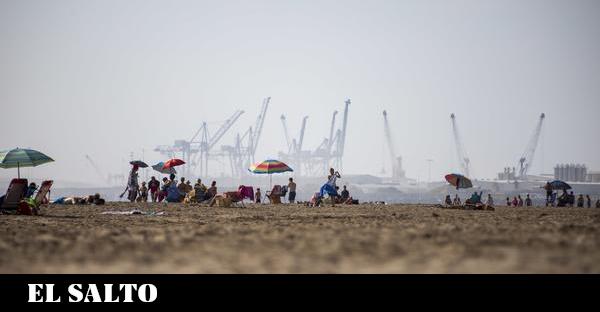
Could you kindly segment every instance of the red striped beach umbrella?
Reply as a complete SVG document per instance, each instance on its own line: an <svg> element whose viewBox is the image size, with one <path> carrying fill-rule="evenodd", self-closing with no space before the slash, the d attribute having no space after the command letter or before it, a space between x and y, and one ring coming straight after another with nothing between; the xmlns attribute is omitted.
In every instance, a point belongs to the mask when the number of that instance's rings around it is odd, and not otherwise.
<svg viewBox="0 0 600 312"><path fill-rule="evenodd" d="M163 169L167 169L171 168L185 164L185 163L183 160L174 158L175 159L171 159L165 162L164 161Z"/></svg>
<svg viewBox="0 0 600 312"><path fill-rule="evenodd" d="M268 174L270 177L270 184L272 184L271 180L271 174L276 173L292 172L294 170L286 164L282 162L277 160L270 159L264 161L253 164L248 170L253 173L258 174Z"/></svg>

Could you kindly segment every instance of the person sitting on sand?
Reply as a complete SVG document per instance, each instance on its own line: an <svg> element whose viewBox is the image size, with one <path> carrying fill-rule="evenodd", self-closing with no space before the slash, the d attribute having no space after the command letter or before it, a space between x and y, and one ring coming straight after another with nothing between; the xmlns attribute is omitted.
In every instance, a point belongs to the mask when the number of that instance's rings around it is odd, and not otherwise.
<svg viewBox="0 0 600 312"><path fill-rule="evenodd" d="M322 201L322 198L319 192L315 192L317 193L314 193L310 200L308 204L311 207L319 207Z"/></svg>
<svg viewBox="0 0 600 312"><path fill-rule="evenodd" d="M350 197L348 189L347 191L347 186L345 185L343 185L343 189L341 193L341 198L343 202L347 201Z"/></svg>
<svg viewBox="0 0 600 312"><path fill-rule="evenodd" d="M341 201L343 204L347 204L350 205L354 203L355 202L351 196L350 195L348 190L347 189L346 185L344 185L341 194Z"/></svg>
<svg viewBox="0 0 600 312"><path fill-rule="evenodd" d="M206 197L207 199L211 199L217 195L217 190L216 181L212 181L211 184L210 189L209 187L206 193Z"/></svg>
<svg viewBox="0 0 600 312"><path fill-rule="evenodd" d="M455 194L455 197L453 201L453 206L461 206L462 204L461 200L458 195L459 194Z"/></svg>
<svg viewBox="0 0 600 312"><path fill-rule="evenodd" d="M598 199L595 204L596 209L597 208L600 208L600 199Z"/></svg>
<svg viewBox="0 0 600 312"><path fill-rule="evenodd" d="M480 192L479 194L476 192L474 192L470 198L465 201L465 204L468 205L474 205L481 204L481 197L483 192Z"/></svg>
<svg viewBox="0 0 600 312"><path fill-rule="evenodd" d="M165 177L162 180L163 183L161 187L159 192L157 201L160 202L161 202L166 198L168 193L167 191L169 187L170 183L169 179Z"/></svg>
<svg viewBox="0 0 600 312"><path fill-rule="evenodd" d="M445 200L445 205L448 206L452 206L452 200L450 195L448 195L450 194L446 195Z"/></svg>
<svg viewBox="0 0 600 312"><path fill-rule="evenodd" d="M530 194L527 194L525 201L525 204L527 207L531 207L532 205L532 198L531 200Z"/></svg>
<svg viewBox="0 0 600 312"><path fill-rule="evenodd" d="M585 200L584 199L583 194L580 194L577 199L577 207L579 208L583 208L584 206L584 205Z"/></svg>
<svg viewBox="0 0 600 312"><path fill-rule="evenodd" d="M159 190L160 188L160 183L153 175L148 183L148 187L150 192L152 202L157 202Z"/></svg>
<svg viewBox="0 0 600 312"><path fill-rule="evenodd" d="M492 198L491 194L488 194L486 202L486 206L489 207L493 207L494 205L493 196Z"/></svg>
<svg viewBox="0 0 600 312"><path fill-rule="evenodd" d="M201 179L197 179L197 181L194 186L195 195L196 199L197 202L201 202L205 200L206 196L206 192L207 190L206 186L202 183Z"/></svg>
<svg viewBox="0 0 600 312"><path fill-rule="evenodd" d="M97 194L94 194L92 203L95 205L103 205L105 204L105 200L101 198L100 194L99 193L95 193Z"/></svg>
<svg viewBox="0 0 600 312"><path fill-rule="evenodd" d="M28 187L25 191L24 196L25 199L33 197L34 194L37 189L37 187L35 183L33 182L31 182Z"/></svg>
<svg viewBox="0 0 600 312"><path fill-rule="evenodd" d="M506 206L509 207L511 206L511 202L509 197L507 197L506 200Z"/></svg>
<svg viewBox="0 0 600 312"><path fill-rule="evenodd" d="M167 191L167 195L166 200L171 203L177 202L181 202L183 199L185 195L185 193L181 192L181 191L174 180L172 180L169 184Z"/></svg>
<svg viewBox="0 0 600 312"><path fill-rule="evenodd" d="M186 182L184 177L183 176L180 180L180 182L177 187L182 194L186 194L188 193L187 186Z"/></svg>
<svg viewBox="0 0 600 312"><path fill-rule="evenodd" d="M261 196L262 196L260 188L257 188L256 192L255 193L255 203L260 204L261 202Z"/></svg>

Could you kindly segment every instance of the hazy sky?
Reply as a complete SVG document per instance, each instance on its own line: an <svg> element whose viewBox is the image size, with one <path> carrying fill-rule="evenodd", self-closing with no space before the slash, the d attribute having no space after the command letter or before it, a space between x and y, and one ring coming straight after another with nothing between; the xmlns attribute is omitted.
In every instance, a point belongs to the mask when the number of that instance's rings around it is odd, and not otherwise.
<svg viewBox="0 0 600 312"><path fill-rule="evenodd" d="M28 147L40 150L56 159L55 163L23 171L30 177L74 180L100 179L83 157L90 154L105 173L125 173L131 152L139 159L144 148L147 162L159 161L162 156L149 151L159 144L168 144L177 139L189 139L205 119L213 130L238 108L246 111L223 144L231 144L233 135L253 124L264 96L272 98L257 158L275 157L285 146L279 115L286 113L292 136L298 133L302 116L309 115L305 147L314 149L327 134L332 110L342 110L345 98L351 98L344 173L378 173L387 159L384 154L382 110L387 109L397 147L409 177L427 180L427 158L432 158L431 179L439 180L444 173L458 170L449 115L455 112L475 177L491 178L506 165L516 165L541 112L547 115L542 138L531 173L549 172L556 162L579 162L600 170L598 141L600 105L600 1L484 1L124 1L0 1L0 148ZM0 179L16 175L15 170L0 170Z"/></svg>

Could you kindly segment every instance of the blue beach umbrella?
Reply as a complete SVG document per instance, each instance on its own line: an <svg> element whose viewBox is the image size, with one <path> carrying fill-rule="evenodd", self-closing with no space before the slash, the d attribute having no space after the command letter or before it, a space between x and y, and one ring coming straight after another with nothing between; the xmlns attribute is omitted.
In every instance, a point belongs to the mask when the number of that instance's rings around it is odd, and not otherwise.
<svg viewBox="0 0 600 312"><path fill-rule="evenodd" d="M30 149L25 149L18 148L10 150L0 151L0 168L18 168L18 178L20 178L20 167L35 167L49 162L53 162L54 160L48 156L38 151Z"/></svg>

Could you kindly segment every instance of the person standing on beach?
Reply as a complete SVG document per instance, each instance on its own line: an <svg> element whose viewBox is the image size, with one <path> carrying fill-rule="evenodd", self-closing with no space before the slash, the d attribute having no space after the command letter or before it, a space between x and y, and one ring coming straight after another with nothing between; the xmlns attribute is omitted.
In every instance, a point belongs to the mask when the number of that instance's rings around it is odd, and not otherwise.
<svg viewBox="0 0 600 312"><path fill-rule="evenodd" d="M133 165L133 166L129 174L128 182L127 186L129 190L128 197L129 201L134 203L136 199L138 194L139 189L138 178L138 168L140 168L136 165Z"/></svg>
<svg viewBox="0 0 600 312"><path fill-rule="evenodd" d="M552 198L553 196L553 190L551 185L548 181L544 187L544 188L546 191L546 206L548 206L548 204Z"/></svg>
<svg viewBox="0 0 600 312"><path fill-rule="evenodd" d="M160 187L160 183L153 175L148 183L148 187L150 192L152 202L156 202L158 198L158 192Z"/></svg>
<svg viewBox="0 0 600 312"><path fill-rule="evenodd" d="M591 199L589 195L590 194L586 195L587 208L591 208Z"/></svg>
<svg viewBox="0 0 600 312"><path fill-rule="evenodd" d="M527 194L525 201L525 203L527 207L531 207L532 205L532 199L530 198L530 194Z"/></svg>
<svg viewBox="0 0 600 312"><path fill-rule="evenodd" d="M521 196L519 194L518 197L518 206L521 207L522 207L524 203L523 204L523 200Z"/></svg>
<svg viewBox="0 0 600 312"><path fill-rule="evenodd" d="M336 182L338 178L341 178L341 176L338 172L333 169L335 168L330 168L329 173L328 179L327 183L322 186L320 190L320 197L324 197L325 194L329 195L332 205L332 207L335 206L335 200L338 195L336 189Z"/></svg>
<svg viewBox="0 0 600 312"><path fill-rule="evenodd" d="M514 197L512 203L513 206L516 207L518 206L519 202L517 198L518 197Z"/></svg>
<svg viewBox="0 0 600 312"><path fill-rule="evenodd" d="M296 194L296 184L293 180L290 176L288 185L289 197L289 203L293 203L295 202Z"/></svg>
<svg viewBox="0 0 600 312"><path fill-rule="evenodd" d="M506 206L509 207L511 206L511 202L509 197L507 197L506 200Z"/></svg>

